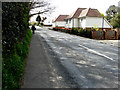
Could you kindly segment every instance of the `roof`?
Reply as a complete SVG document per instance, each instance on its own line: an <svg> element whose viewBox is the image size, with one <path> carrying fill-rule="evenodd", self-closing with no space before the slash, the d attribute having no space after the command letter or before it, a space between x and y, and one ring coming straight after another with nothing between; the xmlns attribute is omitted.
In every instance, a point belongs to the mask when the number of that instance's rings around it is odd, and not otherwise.
<svg viewBox="0 0 120 90"><path fill-rule="evenodd" d="M77 18L86 16L91 17L102 17L102 15L100 13L97 9L85 8L78 8L78 9L66 18L66 19L73 18Z"/></svg>
<svg viewBox="0 0 120 90"><path fill-rule="evenodd" d="M75 13L75 11L73 12L68 16L67 15L66 19L72 18Z"/></svg>
<svg viewBox="0 0 120 90"><path fill-rule="evenodd" d="M83 17L87 15L89 8L88 9L82 10L81 15L80 13L79 17Z"/></svg>
<svg viewBox="0 0 120 90"><path fill-rule="evenodd" d="M96 9L92 9L90 7L86 16L93 17L103 17L99 11Z"/></svg>
<svg viewBox="0 0 120 90"><path fill-rule="evenodd" d="M55 21L53 22L60 21L64 21L65 19L68 15L59 15Z"/></svg>
<svg viewBox="0 0 120 90"><path fill-rule="evenodd" d="M78 18L82 11L86 9L87 8L78 8L75 13L74 12L73 18Z"/></svg>
<svg viewBox="0 0 120 90"><path fill-rule="evenodd" d="M78 9L68 16L66 19L73 18L78 18L80 14L82 11L83 10L87 8L78 8Z"/></svg>

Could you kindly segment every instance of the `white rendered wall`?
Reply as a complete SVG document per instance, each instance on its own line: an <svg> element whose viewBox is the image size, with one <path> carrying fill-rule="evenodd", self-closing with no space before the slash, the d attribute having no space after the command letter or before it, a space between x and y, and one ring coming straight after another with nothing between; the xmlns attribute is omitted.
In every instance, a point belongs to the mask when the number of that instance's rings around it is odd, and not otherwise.
<svg viewBox="0 0 120 90"><path fill-rule="evenodd" d="M55 26L61 27L65 27L66 22L64 21L59 22L61 21L57 22L55 22Z"/></svg>
<svg viewBox="0 0 120 90"><path fill-rule="evenodd" d="M67 20L69 21L68 24L68 28L72 28L73 20L72 18L71 20Z"/></svg>
<svg viewBox="0 0 120 90"><path fill-rule="evenodd" d="M80 25L78 24L79 22L77 18L73 18L70 20L68 20L68 24L67 22L65 27L68 28L78 27Z"/></svg>
<svg viewBox="0 0 120 90"><path fill-rule="evenodd" d="M79 20L79 27L81 28L85 28L86 26L86 18L82 18L82 22L80 18Z"/></svg>
<svg viewBox="0 0 120 90"><path fill-rule="evenodd" d="M73 20L72 18L71 20L69 19L67 23L65 25L66 28L72 28Z"/></svg>
<svg viewBox="0 0 120 90"><path fill-rule="evenodd" d="M86 17L86 26L84 27L91 28L95 26L99 27L97 28L102 28L103 19L104 18L92 17ZM104 26L103 24L104 27L103 28L112 28L110 25L110 23L109 25L105 19L104 21Z"/></svg>
<svg viewBox="0 0 120 90"><path fill-rule="evenodd" d="M79 22L78 18L74 18L73 21L74 21L72 27L78 28L79 26Z"/></svg>

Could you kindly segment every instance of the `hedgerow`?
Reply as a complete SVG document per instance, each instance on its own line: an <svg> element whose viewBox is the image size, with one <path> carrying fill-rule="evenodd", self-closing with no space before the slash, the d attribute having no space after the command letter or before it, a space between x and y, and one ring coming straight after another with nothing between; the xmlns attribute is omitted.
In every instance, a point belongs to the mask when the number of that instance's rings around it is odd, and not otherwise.
<svg viewBox="0 0 120 90"><path fill-rule="evenodd" d="M20 88L21 84L22 83L20 83L23 76L25 63L25 60L28 54L29 50L30 38L31 40L32 35L31 30L29 28L29 23L28 25L29 17L29 9L28 7L29 3L25 2L3 2L2 5L2 74L2 89L5 90L14 90L18 88Z"/></svg>

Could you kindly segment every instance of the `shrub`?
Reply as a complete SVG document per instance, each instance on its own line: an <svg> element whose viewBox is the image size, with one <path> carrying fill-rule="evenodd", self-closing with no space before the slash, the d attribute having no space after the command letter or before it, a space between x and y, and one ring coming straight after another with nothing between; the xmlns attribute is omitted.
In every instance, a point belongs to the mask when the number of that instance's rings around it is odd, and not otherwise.
<svg viewBox="0 0 120 90"><path fill-rule="evenodd" d="M71 29L67 28L65 29L64 29L66 33L71 33Z"/></svg>
<svg viewBox="0 0 120 90"><path fill-rule="evenodd" d="M76 28L72 28L71 33L72 34L78 35L78 30L80 29Z"/></svg>
<svg viewBox="0 0 120 90"><path fill-rule="evenodd" d="M86 30L86 37L91 38L92 38L92 34L91 30Z"/></svg>
<svg viewBox="0 0 120 90"><path fill-rule="evenodd" d="M71 28L73 29L68 28L58 27L54 27L53 30L58 31L60 31L72 34L81 36L89 38L92 38L92 34L91 30L87 30L82 28L78 29L79 28Z"/></svg>

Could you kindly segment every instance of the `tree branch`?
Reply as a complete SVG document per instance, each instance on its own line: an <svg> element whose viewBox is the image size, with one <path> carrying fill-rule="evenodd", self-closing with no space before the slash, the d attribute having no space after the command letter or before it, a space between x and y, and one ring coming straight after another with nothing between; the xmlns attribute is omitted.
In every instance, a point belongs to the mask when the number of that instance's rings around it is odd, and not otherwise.
<svg viewBox="0 0 120 90"><path fill-rule="evenodd" d="M45 11L37 13L35 13L28 16L31 17L38 14L42 14L46 12L49 12L49 10L45 10Z"/></svg>
<svg viewBox="0 0 120 90"><path fill-rule="evenodd" d="M33 9L41 7L44 7L48 4L45 4L37 6L30 8Z"/></svg>

